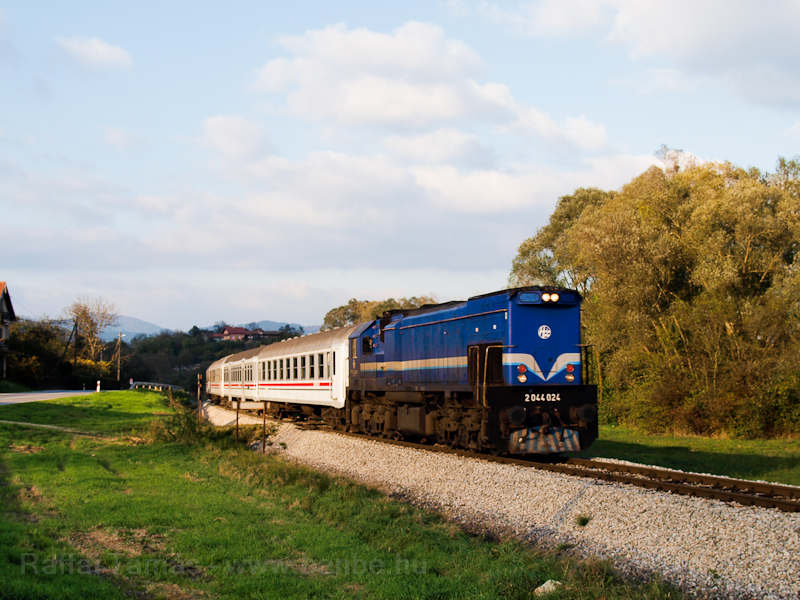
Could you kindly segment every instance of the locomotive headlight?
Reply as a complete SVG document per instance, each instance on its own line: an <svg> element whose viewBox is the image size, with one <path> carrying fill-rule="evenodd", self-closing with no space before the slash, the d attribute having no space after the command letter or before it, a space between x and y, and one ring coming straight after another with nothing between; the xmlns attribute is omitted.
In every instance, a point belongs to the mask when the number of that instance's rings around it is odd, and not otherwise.
<svg viewBox="0 0 800 600"><path fill-rule="evenodd" d="M542 300L545 302L549 302L551 298L551 295L548 293L544 293L542 296Z"/></svg>
<svg viewBox="0 0 800 600"><path fill-rule="evenodd" d="M575 376L571 374L567 374L565 377L566 381L571 382L573 382L575 378Z"/></svg>
<svg viewBox="0 0 800 600"><path fill-rule="evenodd" d="M520 383L524 383L527 381L527 377L525 374L521 373L517 376L517 378Z"/></svg>
<svg viewBox="0 0 800 600"><path fill-rule="evenodd" d="M556 293L554 293L550 295L550 301L555 302L557 302L558 301L560 296Z"/></svg>

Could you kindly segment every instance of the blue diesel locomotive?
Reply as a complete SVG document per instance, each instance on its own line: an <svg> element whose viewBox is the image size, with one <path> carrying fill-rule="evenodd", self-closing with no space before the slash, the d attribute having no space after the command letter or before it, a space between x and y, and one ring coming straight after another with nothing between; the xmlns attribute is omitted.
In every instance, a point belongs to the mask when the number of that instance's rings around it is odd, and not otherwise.
<svg viewBox="0 0 800 600"><path fill-rule="evenodd" d="M207 391L213 397L241 403L242 408L260 408L264 402L270 415L296 411L326 421L329 425L383 437L423 439L475 451L523 455L577 451L587 448L597 437L597 388L588 382L587 352L580 339L580 295L571 289L528 287L500 291L460 301L388 312L375 321L302 337L225 358L209 367Z"/></svg>

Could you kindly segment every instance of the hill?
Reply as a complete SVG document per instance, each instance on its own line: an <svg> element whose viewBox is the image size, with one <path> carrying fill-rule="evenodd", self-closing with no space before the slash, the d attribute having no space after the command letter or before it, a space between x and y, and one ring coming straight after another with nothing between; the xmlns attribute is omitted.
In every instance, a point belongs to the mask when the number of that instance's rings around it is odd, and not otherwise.
<svg viewBox="0 0 800 600"><path fill-rule="evenodd" d="M116 340L120 331L129 340L138 335L152 336L168 330L157 325L132 317L120 315L117 319L116 324L105 330L100 337L105 341ZM285 326L287 322L277 322L269 320L261 320L263 321L238 324L236 326L252 329L260 328L266 331L276 331ZM294 323L288 323L292 328L297 329L302 327L305 334L315 333L320 330L320 325L301 325ZM200 328L205 330L214 331L215 325Z"/></svg>
<svg viewBox="0 0 800 600"><path fill-rule="evenodd" d="M159 326L136 318L120 315L117 319L116 324L111 326L102 333L100 337L105 341L116 340L120 331L129 340L138 335L144 335L148 336L157 334L166 329Z"/></svg>

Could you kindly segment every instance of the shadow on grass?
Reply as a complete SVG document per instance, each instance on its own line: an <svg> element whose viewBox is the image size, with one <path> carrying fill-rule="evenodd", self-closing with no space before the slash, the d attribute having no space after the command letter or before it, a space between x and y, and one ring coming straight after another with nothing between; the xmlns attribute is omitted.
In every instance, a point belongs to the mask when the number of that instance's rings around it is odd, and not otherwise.
<svg viewBox="0 0 800 600"><path fill-rule="evenodd" d="M707 473L735 478L777 480L773 474L781 472L788 474L790 480L782 482L797 485L800 481L792 481L796 478L800 479L797 456L777 456L752 450L740 450L736 452L700 450L689 445L648 445L630 442L599 439L587 450L574 455L578 457L595 457L612 458L659 466L666 468Z"/></svg>
<svg viewBox="0 0 800 600"><path fill-rule="evenodd" d="M13 473L7 457L0 456L0 501L2 501L2 512L0 512L0 569L6 576L19 575L22 569L23 561L23 548L30 546L28 529L37 522L37 518L21 502L20 494L25 491L13 482ZM0 592L1 596L6 592Z"/></svg>

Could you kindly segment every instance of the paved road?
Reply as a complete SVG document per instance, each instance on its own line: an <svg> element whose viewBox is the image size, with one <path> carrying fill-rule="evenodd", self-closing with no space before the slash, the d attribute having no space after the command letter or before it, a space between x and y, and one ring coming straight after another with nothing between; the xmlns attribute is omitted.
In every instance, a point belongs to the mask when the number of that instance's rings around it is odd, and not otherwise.
<svg viewBox="0 0 800 600"><path fill-rule="evenodd" d="M50 400L70 396L87 395L95 392L91 391L59 391L54 391L39 392L13 393L0 394L0 405L24 403L45 400Z"/></svg>

